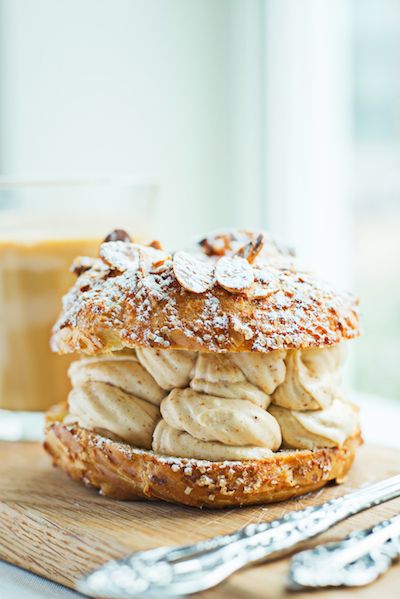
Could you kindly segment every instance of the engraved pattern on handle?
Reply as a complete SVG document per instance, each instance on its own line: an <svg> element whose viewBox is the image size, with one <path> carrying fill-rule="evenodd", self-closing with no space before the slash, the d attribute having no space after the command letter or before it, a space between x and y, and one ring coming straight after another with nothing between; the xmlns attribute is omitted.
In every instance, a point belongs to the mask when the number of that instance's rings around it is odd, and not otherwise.
<svg viewBox="0 0 400 599"><path fill-rule="evenodd" d="M251 524L240 530L231 534L219 536L191 545L180 547L167 547L136 553L120 560L108 562L79 581L77 586L78 590L90 596L118 599L169 597L188 594L211 588L244 566L261 561L269 556L278 554L326 530L338 522L358 512L400 495L400 475L399 475L314 507L292 512L277 520L265 523Z"/></svg>
<svg viewBox="0 0 400 599"><path fill-rule="evenodd" d="M353 533L340 542L321 545L310 550L301 552L292 558L288 581L288 585L291 590L300 590L306 588L318 588L330 586L362 586L372 582L389 569L393 561L400 556L400 515L369 528Z"/></svg>

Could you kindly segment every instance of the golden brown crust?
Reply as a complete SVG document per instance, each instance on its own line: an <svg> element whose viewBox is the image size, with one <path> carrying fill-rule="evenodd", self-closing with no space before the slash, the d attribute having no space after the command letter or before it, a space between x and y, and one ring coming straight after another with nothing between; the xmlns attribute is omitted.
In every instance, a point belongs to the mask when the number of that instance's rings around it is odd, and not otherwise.
<svg viewBox="0 0 400 599"><path fill-rule="evenodd" d="M157 499L198 507L220 508L230 506L258 504L280 501L318 489L330 481L341 482L345 477L353 461L356 447L361 443L360 433L348 439L342 447L320 449L312 451L307 450L278 452L271 458L238 462L216 462L161 456L149 451L143 451L74 425L65 425L61 423L65 413L65 406L56 406L47 415L45 449L53 457L53 463L63 469L72 478L99 489L101 494L122 500Z"/></svg>
<svg viewBox="0 0 400 599"><path fill-rule="evenodd" d="M211 352L268 351L283 349L329 346L359 335L358 303L352 296L334 291L308 273L300 272L286 256L259 253L258 237L248 251L244 248L235 253L235 257L210 253L213 246L208 242L206 255L202 259L202 267L196 268L195 258L185 258L184 252L178 252L173 258L160 250L119 241L101 245L101 258L93 262L92 267L82 272L73 288L64 299L64 310L53 330L52 349L61 353L80 352L91 354L138 346ZM224 268L218 268L218 260L224 260ZM174 264L175 257L179 258L180 264Z"/></svg>

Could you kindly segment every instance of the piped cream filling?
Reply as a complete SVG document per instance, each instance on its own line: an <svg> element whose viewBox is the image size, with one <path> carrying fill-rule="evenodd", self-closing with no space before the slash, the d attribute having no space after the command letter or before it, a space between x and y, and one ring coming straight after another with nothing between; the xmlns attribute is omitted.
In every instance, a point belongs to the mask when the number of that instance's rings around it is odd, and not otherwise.
<svg viewBox="0 0 400 599"><path fill-rule="evenodd" d="M292 350L288 351L285 362L286 366L286 374L284 380L277 388L272 397L272 403L291 410L321 410L330 406L333 400L339 397L341 378L341 369L345 355L343 344L321 349L314 349Z"/></svg>
<svg viewBox="0 0 400 599"><path fill-rule="evenodd" d="M267 456L281 447L305 448L326 447L339 445L358 429L358 417L354 409L340 399L340 370L343 360L343 351L339 345L331 348L321 349L278 351L268 353L204 354L175 350L138 349L130 355L109 355L77 361L70 367L70 375L73 387L69 397L69 421L77 421L83 428L107 430L128 443L164 454L210 460L239 459L250 459Z"/></svg>
<svg viewBox="0 0 400 599"><path fill-rule="evenodd" d="M332 447L342 445L347 438L354 433L358 426L358 409L351 403L335 399L328 407L322 410L302 411L290 410L277 406L271 406L271 412L278 422L282 432L283 446L289 448L295 448L314 449L320 447Z"/></svg>
<svg viewBox="0 0 400 599"><path fill-rule="evenodd" d="M186 432L176 429L168 425L164 420L160 420L155 429L153 436L153 449L158 453L167 453L166 448L170 448L173 453L169 452L169 454L181 457L194 458L215 461L235 460L256 459L260 459L272 456L273 452L270 449L256 446L229 446L217 441L202 441L192 436Z"/></svg>
<svg viewBox="0 0 400 599"><path fill-rule="evenodd" d="M267 448L273 450L278 449L281 443L281 434L279 426L274 417L266 410L247 400L241 399L226 399L198 393L190 389L179 390L175 388L163 401L161 405L161 414L166 423L175 429L187 432L191 436L202 441L216 441L229 446L254 446Z"/></svg>
<svg viewBox="0 0 400 599"><path fill-rule="evenodd" d="M88 381L73 388L68 397L70 413L68 420L76 420L83 428L107 430L128 443L142 448L151 449L153 432L159 419L159 408L151 403L127 393L118 387L114 387L104 382Z"/></svg>

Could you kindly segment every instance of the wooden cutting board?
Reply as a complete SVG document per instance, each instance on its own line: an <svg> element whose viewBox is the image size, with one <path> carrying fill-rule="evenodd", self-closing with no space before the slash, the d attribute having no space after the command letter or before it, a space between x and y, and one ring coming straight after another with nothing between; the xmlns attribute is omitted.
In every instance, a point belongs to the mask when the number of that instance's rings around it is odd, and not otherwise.
<svg viewBox="0 0 400 599"><path fill-rule="evenodd" d="M331 486L314 494L270 506L224 510L199 510L158 502L119 502L101 497L96 493L70 480L61 472L52 467L49 458L38 443L0 443L0 558L72 588L81 575L110 558L117 558L129 552L163 545L185 543L232 531L249 523L272 520L292 510L321 503L364 484L400 473L400 451L374 446L362 446L348 481L340 486ZM285 579L288 568L288 557L249 569L235 575L215 589L200 595L209 599L276 599L289 596L301 599L311 596L307 593L290 595L285 592ZM347 597L383 598L399 598L400 567L397 563L382 579L366 588L348 590L335 590L313 593L313 599ZM400 512L400 499L396 499L351 518L318 538L318 542L340 539L354 529L365 527ZM306 546L311 546L317 541L312 541Z"/></svg>

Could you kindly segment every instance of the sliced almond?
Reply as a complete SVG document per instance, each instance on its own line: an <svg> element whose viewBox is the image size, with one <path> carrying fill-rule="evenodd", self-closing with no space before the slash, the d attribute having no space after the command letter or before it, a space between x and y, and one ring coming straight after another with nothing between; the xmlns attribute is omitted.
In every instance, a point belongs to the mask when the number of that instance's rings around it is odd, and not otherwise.
<svg viewBox="0 0 400 599"><path fill-rule="evenodd" d="M208 290L211 289L214 283L214 264L211 262L199 260L194 256L183 251L179 251L175 253L173 260L173 269L178 282L187 290L196 293L203 293Z"/></svg>
<svg viewBox="0 0 400 599"><path fill-rule="evenodd" d="M142 258L145 263L148 270L152 270L152 267L157 267L167 261L171 259L171 255L163 250L157 249L151 246L146 246L138 244L132 244L134 248L136 248L140 254Z"/></svg>
<svg viewBox="0 0 400 599"><path fill-rule="evenodd" d="M264 299L270 296L279 291L279 287L265 286L258 282L256 282L253 287L249 290L249 296L253 299Z"/></svg>
<svg viewBox="0 0 400 599"><path fill-rule="evenodd" d="M251 231L243 230L227 230L223 231L218 231L202 239L198 242L204 252L210 256L219 256L232 255L236 253L250 241L254 241L254 235Z"/></svg>
<svg viewBox="0 0 400 599"><path fill-rule="evenodd" d="M122 241L112 241L103 243L100 247L99 255L104 261L112 267L122 272L128 270L137 271L139 264L139 255L136 244Z"/></svg>
<svg viewBox="0 0 400 599"><path fill-rule="evenodd" d="M84 256L77 256L74 260L70 268L70 271L79 277L82 274L94 266L96 262L95 258Z"/></svg>
<svg viewBox="0 0 400 599"><path fill-rule="evenodd" d="M153 240L152 242L148 244L148 247L152 247L154 249L158 250L162 250L162 246L160 241L158 240Z"/></svg>
<svg viewBox="0 0 400 599"><path fill-rule="evenodd" d="M219 234L201 239L198 243L204 252L209 256L222 256L226 253L231 250L231 238L230 234Z"/></svg>
<svg viewBox="0 0 400 599"><path fill-rule="evenodd" d="M151 246L146 246L138 244L133 244L137 250L139 257L139 264L138 268L142 274L152 273L153 274L159 274L171 266L171 255L165 251L156 249Z"/></svg>
<svg viewBox="0 0 400 599"><path fill-rule="evenodd" d="M263 248L265 243L265 237L261 232L256 239L250 241L241 248L237 253L237 255L246 259L249 263L253 263L256 258Z"/></svg>
<svg viewBox="0 0 400 599"><path fill-rule="evenodd" d="M238 293L250 288L253 283L254 279L253 269L249 262L243 258L238 256L232 257L222 257L217 263L215 271L215 278L219 285L225 289L234 293Z"/></svg>
<svg viewBox="0 0 400 599"><path fill-rule="evenodd" d="M254 268L254 283L249 292L250 297L253 299L263 299L277 292L281 289L281 285L279 283L279 271L272 268L266 269L260 269Z"/></svg>

